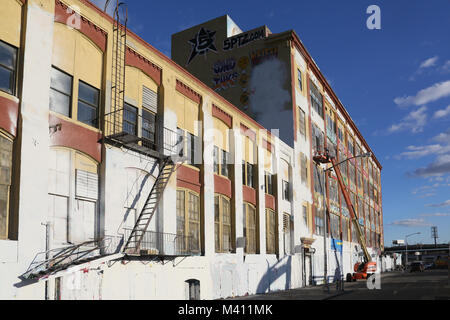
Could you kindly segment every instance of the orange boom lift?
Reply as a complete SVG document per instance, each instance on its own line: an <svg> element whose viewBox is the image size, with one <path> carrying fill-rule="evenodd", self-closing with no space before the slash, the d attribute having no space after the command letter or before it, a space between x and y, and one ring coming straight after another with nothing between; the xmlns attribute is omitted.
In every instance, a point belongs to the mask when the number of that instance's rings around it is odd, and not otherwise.
<svg viewBox="0 0 450 320"><path fill-rule="evenodd" d="M340 163L336 163L336 158L330 155L327 149L326 149L325 153L319 153L314 156L313 159L316 163L326 164L331 163L332 167L331 168L335 170L338 182L350 213L353 224L357 232L357 237L363 251L364 255L364 262L361 263L359 262L354 265L354 274L347 274L347 281L355 281L358 279L366 279L376 272L377 267L377 263L372 260L370 255L367 249L365 238L363 234L360 226L358 217L351 202L348 192L344 184L339 166ZM347 159L342 162L348 161Z"/></svg>

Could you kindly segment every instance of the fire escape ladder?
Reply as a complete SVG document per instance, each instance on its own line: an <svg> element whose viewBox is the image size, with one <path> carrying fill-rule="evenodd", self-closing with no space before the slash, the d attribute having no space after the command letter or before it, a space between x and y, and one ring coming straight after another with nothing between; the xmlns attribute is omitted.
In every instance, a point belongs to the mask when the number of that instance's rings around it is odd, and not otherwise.
<svg viewBox="0 0 450 320"><path fill-rule="evenodd" d="M140 255L140 246L150 222L157 209L160 200L165 189L172 174L177 169L177 164L173 162L172 157L165 157L160 164L160 169L157 177L137 220L124 247L123 252L130 255Z"/></svg>
<svg viewBox="0 0 450 320"><path fill-rule="evenodd" d="M112 70L111 79L112 83L111 90L111 112L115 112L114 114L118 117L120 114L119 110L123 109L124 105L125 89L125 58L126 52L127 30L127 26L128 14L126 5L124 3L117 0L117 4L114 13L112 59ZM121 123L121 119L114 119L117 121L114 121L115 126ZM112 132L120 132L121 128L114 127Z"/></svg>

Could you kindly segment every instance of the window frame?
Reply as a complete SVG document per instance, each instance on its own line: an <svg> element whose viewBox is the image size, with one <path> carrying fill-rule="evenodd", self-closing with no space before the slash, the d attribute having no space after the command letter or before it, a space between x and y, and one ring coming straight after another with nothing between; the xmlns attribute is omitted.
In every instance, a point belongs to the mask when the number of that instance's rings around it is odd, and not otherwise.
<svg viewBox="0 0 450 320"><path fill-rule="evenodd" d="M278 252L277 247L278 249L277 242L278 237L277 226L277 212L269 208L265 208L266 224L266 253L269 254L277 254ZM273 243L270 242L272 241Z"/></svg>
<svg viewBox="0 0 450 320"><path fill-rule="evenodd" d="M215 212L214 218L215 230L214 228L215 240L215 253L235 253L235 219L232 208L231 199L224 195L216 193L214 196L215 209L216 210L216 199L218 200L218 222L216 219L216 211ZM229 238L229 249L225 251L224 240L224 226L228 226L230 231ZM229 223L224 223L224 216L225 212L224 207L224 201L228 202L229 219ZM219 240L217 243L217 239Z"/></svg>
<svg viewBox="0 0 450 320"><path fill-rule="evenodd" d="M306 114L303 110L302 108L298 107L299 111L299 128L300 134L306 141L306 131L307 133L306 126Z"/></svg>
<svg viewBox="0 0 450 320"><path fill-rule="evenodd" d="M60 72L69 77L71 81L70 90L70 96L66 93L52 87L50 81L50 93L52 90L69 98L68 115L64 114L52 109L50 103L49 104L49 110L58 114L65 116L69 118L72 118L73 112L73 101L74 81L74 76L73 76L57 67L53 65L51 67L59 72Z"/></svg>
<svg viewBox="0 0 450 320"><path fill-rule="evenodd" d="M100 112L101 98L100 93L101 95L101 90L94 87L86 82L79 79L78 82L78 95L77 114L77 118L76 120L83 123L91 126L98 129L99 127L100 121ZM80 108L80 101L89 107L95 108L96 112L96 118L91 121L93 121L95 125L90 124L85 122L81 120L79 120ZM95 90L98 96L97 95L98 102L97 106L96 106L91 103L86 101L81 98L80 97L80 86L83 85L91 89Z"/></svg>
<svg viewBox="0 0 450 320"><path fill-rule="evenodd" d="M19 52L19 48L8 43L2 40L0 40L0 44L2 44L14 50L14 59L13 68L11 69L10 67L0 63L0 68L6 69L7 71L11 72L10 85L10 92L0 88L0 91L4 92L13 96L16 96L17 92L17 76L18 68Z"/></svg>
<svg viewBox="0 0 450 320"><path fill-rule="evenodd" d="M5 233L0 235L0 240L8 240L10 237L10 231L9 220L11 216L11 188L13 180L13 168L14 162L13 158L14 154L14 141L0 130L0 139L4 139L4 140L9 142L10 152L10 159L9 168L10 172L9 179L9 184L2 184L5 188L6 192L5 197L6 198L5 203Z"/></svg>
<svg viewBox="0 0 450 320"><path fill-rule="evenodd" d="M181 242L183 245L182 251L197 254L201 254L202 250L202 215L200 199L200 194L192 190L183 188L177 188L176 208L177 226L176 224L177 235L182 236L184 241ZM198 221L191 219L190 214L191 214L189 201L191 195L197 198ZM181 217L180 213L180 209L178 206L179 200L177 195L183 193L184 200L183 209L184 209L183 222L184 224L183 233L179 233L180 229L179 222ZM198 246L198 250L192 248L192 243L194 239L191 240L191 223L195 223L198 224L198 242L196 245Z"/></svg>
<svg viewBox="0 0 450 320"><path fill-rule="evenodd" d="M245 238L246 244L244 250L244 254L257 254L259 251L258 235L259 229L258 212L256 206L248 202L243 202L243 208L244 212L243 217L244 221L243 230L243 234ZM250 212L249 208L253 209L254 215L254 228L249 228ZM253 230L255 235L254 239L250 239L248 235L247 229ZM254 241L254 246L250 246L252 240Z"/></svg>

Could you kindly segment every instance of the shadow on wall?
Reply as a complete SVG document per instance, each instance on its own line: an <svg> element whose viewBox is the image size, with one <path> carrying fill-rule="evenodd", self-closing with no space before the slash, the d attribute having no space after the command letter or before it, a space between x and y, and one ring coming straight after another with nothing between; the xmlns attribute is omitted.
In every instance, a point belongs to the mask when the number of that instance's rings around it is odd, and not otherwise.
<svg viewBox="0 0 450 320"><path fill-rule="evenodd" d="M128 219L130 213L134 212L138 203L139 199L140 199L145 186L149 178L151 178L155 179L155 176L153 174L155 171L158 163L155 161L152 167L148 173L146 172L144 177L143 178L141 184L137 187L138 191L132 202L130 207L126 209L121 225L119 227L117 232L120 234L124 225ZM138 184L139 180L139 178L137 178L134 183L134 184ZM127 198L130 197L131 194L127 194ZM148 193L147 195L143 195L148 198ZM140 170L144 172L146 171ZM136 221L137 217L135 217ZM150 191L151 193L151 188Z"/></svg>
<svg viewBox="0 0 450 320"><path fill-rule="evenodd" d="M271 290L271 285L279 278L285 275L285 284L283 289L286 290L290 289L291 277L291 272L292 266L291 268L292 257L288 256L286 260L284 259L279 261L270 268L269 263L266 259L267 265L267 271L262 277L257 287L256 292L258 294L272 291Z"/></svg>

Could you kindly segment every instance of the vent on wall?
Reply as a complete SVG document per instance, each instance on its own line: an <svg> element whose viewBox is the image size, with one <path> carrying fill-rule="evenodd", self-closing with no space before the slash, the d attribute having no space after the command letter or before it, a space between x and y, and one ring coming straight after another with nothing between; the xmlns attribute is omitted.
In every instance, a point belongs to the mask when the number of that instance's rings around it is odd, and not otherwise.
<svg viewBox="0 0 450 320"><path fill-rule="evenodd" d="M154 91L144 86L143 87L143 107L144 107L150 111L157 113L157 93Z"/></svg>

